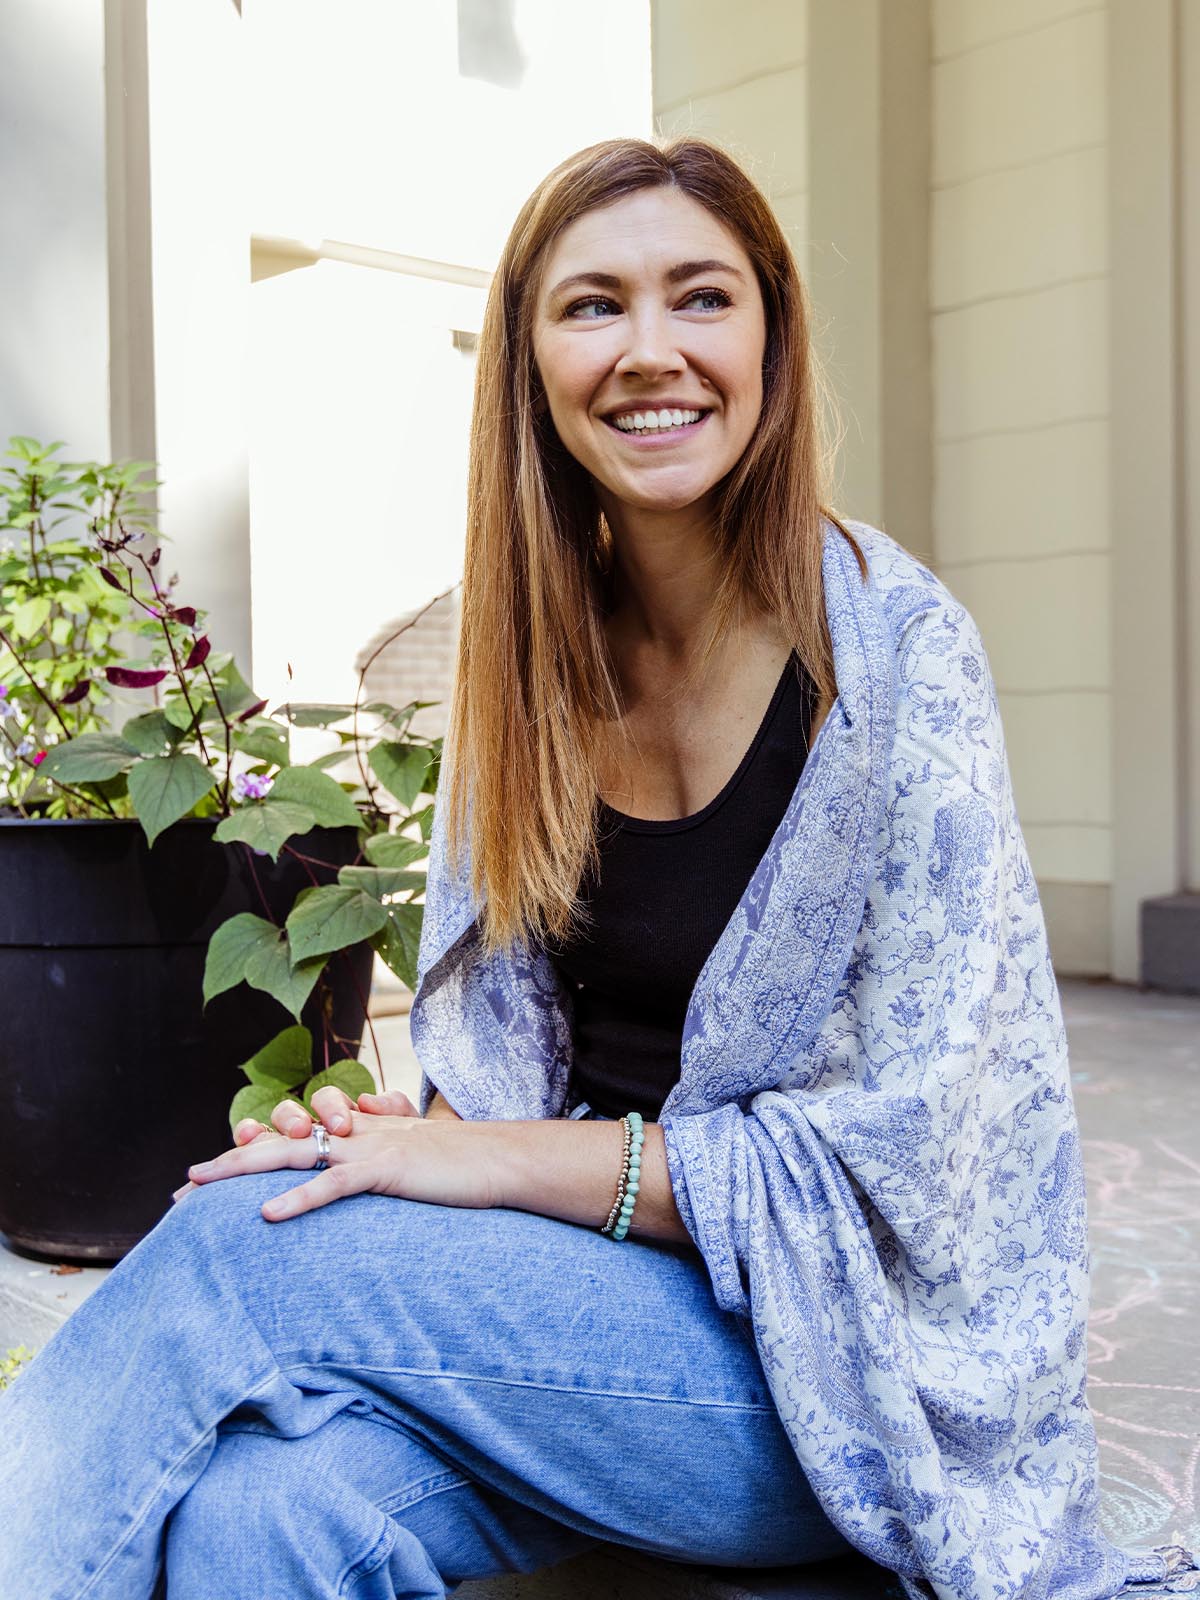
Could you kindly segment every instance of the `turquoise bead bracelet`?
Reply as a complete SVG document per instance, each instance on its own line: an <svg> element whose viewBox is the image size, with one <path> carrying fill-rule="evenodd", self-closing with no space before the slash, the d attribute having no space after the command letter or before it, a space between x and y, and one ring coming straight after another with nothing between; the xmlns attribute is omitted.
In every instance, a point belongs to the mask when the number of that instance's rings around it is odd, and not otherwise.
<svg viewBox="0 0 1200 1600"><path fill-rule="evenodd" d="M622 1169L618 1182L616 1198L608 1219L601 1232L616 1241L624 1239L628 1232L640 1186L641 1154L644 1138L643 1118L640 1113L631 1110L622 1120L624 1131L624 1145Z"/></svg>

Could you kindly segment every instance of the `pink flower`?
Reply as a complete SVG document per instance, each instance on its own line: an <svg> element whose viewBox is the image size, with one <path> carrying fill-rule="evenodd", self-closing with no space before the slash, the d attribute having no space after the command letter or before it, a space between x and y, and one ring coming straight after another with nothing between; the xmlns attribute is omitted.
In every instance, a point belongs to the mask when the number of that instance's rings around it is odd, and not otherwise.
<svg viewBox="0 0 1200 1600"><path fill-rule="evenodd" d="M31 758L31 764L35 767L39 766L46 758L47 753L44 749L36 752Z"/></svg>

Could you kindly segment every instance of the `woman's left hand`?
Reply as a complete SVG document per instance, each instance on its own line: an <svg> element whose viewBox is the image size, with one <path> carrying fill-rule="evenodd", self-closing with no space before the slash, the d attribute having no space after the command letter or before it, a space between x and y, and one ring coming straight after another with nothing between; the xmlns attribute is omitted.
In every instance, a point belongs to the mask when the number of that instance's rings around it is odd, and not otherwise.
<svg viewBox="0 0 1200 1600"><path fill-rule="evenodd" d="M350 1133L330 1134L328 1164L308 1180L265 1203L261 1213L269 1220L280 1220L356 1193L369 1192L459 1207L484 1208L493 1205L493 1187L485 1148L487 1124L415 1115L379 1115L348 1107ZM189 1169L190 1187L248 1173L291 1168L312 1171L317 1156L312 1137L295 1138L265 1129L249 1142Z"/></svg>

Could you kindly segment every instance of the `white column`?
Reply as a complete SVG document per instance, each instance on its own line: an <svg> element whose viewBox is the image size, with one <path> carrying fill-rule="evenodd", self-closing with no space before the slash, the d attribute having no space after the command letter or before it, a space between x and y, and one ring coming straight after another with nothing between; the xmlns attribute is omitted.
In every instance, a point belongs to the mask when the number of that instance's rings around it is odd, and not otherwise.
<svg viewBox="0 0 1200 1600"><path fill-rule="evenodd" d="M170 542L163 564L181 573L180 597L209 610L214 643L234 651L247 678L251 671L251 604L246 401L247 328L250 286L250 245L241 16L233 0L128 0L128 9L144 8L148 81L149 211L153 275L151 298L155 432L161 479L161 525Z"/></svg>
<svg viewBox="0 0 1200 1600"><path fill-rule="evenodd" d="M108 342L104 151L104 36L101 10L72 0L6 0L0 9L0 300L4 317L4 348L0 374L0 446L14 433L65 441L67 458L106 457L109 447L107 378Z"/></svg>

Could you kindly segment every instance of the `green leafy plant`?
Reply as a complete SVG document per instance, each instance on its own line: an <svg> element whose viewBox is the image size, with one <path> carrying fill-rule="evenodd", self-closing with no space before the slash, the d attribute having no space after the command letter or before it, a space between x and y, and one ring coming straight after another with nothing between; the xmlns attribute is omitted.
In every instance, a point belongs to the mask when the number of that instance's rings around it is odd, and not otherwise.
<svg viewBox="0 0 1200 1600"><path fill-rule="evenodd" d="M429 831L439 768L442 740L415 734L410 724L422 701L400 708L364 700L365 674L392 634L363 666L353 704L286 703L271 709L244 680L231 655L213 650L204 611L177 598L178 577L161 577L163 543L144 504L156 484L151 463L63 463L53 445L18 436L0 476L8 507L0 517L0 535L8 536L0 568L0 808L21 817L137 817L150 845L184 818L214 818L216 840L243 853L253 875L257 858L293 857L309 878L282 922L265 913L238 913L215 930L207 953L203 1003L244 982L273 996L295 1020L244 1062L248 1083L232 1100L230 1126L247 1115L264 1120L282 1097L310 1106L314 1089L335 1082L353 1097L375 1084L332 1031L330 1004L322 1003L322 1071L312 1074L313 1040L299 1015L336 956L367 941L404 984L415 987ZM315 828L356 828L359 848L354 862L341 868L297 850L295 841ZM324 729L333 746L308 762L293 762L292 731ZM115 691L147 701L115 729ZM337 882L318 882L320 868Z"/></svg>
<svg viewBox="0 0 1200 1600"><path fill-rule="evenodd" d="M4 1357L0 1359L0 1391L6 1388L19 1374L22 1367L27 1365L33 1358L34 1352L23 1345L13 1348L8 1348Z"/></svg>

